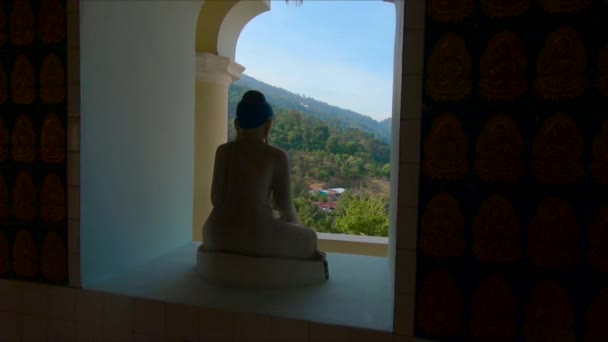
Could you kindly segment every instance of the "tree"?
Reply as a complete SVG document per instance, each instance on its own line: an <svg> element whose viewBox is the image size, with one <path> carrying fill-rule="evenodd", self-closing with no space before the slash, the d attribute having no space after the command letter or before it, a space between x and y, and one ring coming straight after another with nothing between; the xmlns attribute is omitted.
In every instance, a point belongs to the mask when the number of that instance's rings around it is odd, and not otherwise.
<svg viewBox="0 0 608 342"><path fill-rule="evenodd" d="M334 228L339 232L345 234L351 234L371 236L388 236L389 223L388 212L388 199L379 197L364 197L360 195L346 194L338 203L338 207L334 222Z"/></svg>

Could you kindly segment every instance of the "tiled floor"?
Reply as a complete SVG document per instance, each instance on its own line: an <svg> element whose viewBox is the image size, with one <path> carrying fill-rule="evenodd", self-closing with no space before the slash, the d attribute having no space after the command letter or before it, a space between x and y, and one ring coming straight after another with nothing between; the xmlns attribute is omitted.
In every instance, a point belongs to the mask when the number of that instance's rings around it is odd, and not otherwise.
<svg viewBox="0 0 608 342"><path fill-rule="evenodd" d="M392 331L393 313L393 279L388 258L331 253L327 254L330 267L330 280L324 285L296 289L276 290L241 290L218 287L208 283L196 273L195 266L196 244L192 243L106 282L93 285L89 289L155 300L209 307L238 312L248 312L309 321L387 331Z"/></svg>

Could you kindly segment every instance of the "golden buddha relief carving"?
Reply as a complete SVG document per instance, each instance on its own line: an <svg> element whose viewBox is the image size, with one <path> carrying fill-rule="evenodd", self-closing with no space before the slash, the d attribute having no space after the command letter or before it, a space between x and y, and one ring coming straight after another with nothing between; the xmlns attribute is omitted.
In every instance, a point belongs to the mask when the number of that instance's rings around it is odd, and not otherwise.
<svg viewBox="0 0 608 342"><path fill-rule="evenodd" d="M20 114L16 119L15 126L12 133L12 156L15 161L25 163L30 163L34 161L36 154L36 135L31 118L26 114Z"/></svg>
<svg viewBox="0 0 608 342"><path fill-rule="evenodd" d="M575 267L581 259L578 243L581 230L573 210L568 203L557 197L552 197L542 201L538 207L535 215L529 224L528 231L528 255L533 264L540 267L565 269Z"/></svg>
<svg viewBox="0 0 608 342"><path fill-rule="evenodd" d="M61 236L56 231L52 231L47 233L43 241L41 252L41 274L48 280L56 282L64 281L67 277L67 253Z"/></svg>
<svg viewBox="0 0 608 342"><path fill-rule="evenodd" d="M442 192L433 197L428 203L421 221L421 231L420 246L422 251L425 255L445 258L462 256L465 252L466 248L465 235L465 220L460 208L458 201L448 193Z"/></svg>
<svg viewBox="0 0 608 342"><path fill-rule="evenodd" d="M15 60L11 74L11 91L12 101L16 104L29 104L33 103L36 97L36 80L34 68L29 58L24 55L20 55Z"/></svg>
<svg viewBox="0 0 608 342"><path fill-rule="evenodd" d="M57 114L51 113L45 117L41 133L41 137L40 158L46 163L59 163L64 161L66 156L66 137L64 128Z"/></svg>
<svg viewBox="0 0 608 342"><path fill-rule="evenodd" d="M61 42L65 38L66 30L66 22L65 11L60 0L42 0L39 17L40 33L40 37L43 43L48 44L56 44Z"/></svg>
<svg viewBox="0 0 608 342"><path fill-rule="evenodd" d="M606 323L608 320L608 288L602 288L594 296L590 305L587 310L585 315L586 323L586 335L584 341L587 342L604 341L608 340L608 327Z"/></svg>
<svg viewBox="0 0 608 342"><path fill-rule="evenodd" d="M572 99L577 97L583 93L587 87L587 80L585 76L585 70L587 67L587 51L578 32L574 29L570 27L563 27L551 33L539 55L537 62L537 70L538 76L535 82L535 90L540 97L546 100L557 100Z"/></svg>
<svg viewBox="0 0 608 342"><path fill-rule="evenodd" d="M8 98L9 89L8 78L6 71L3 64L0 64L0 104L1 104L5 103Z"/></svg>
<svg viewBox="0 0 608 342"><path fill-rule="evenodd" d="M608 186L608 119L606 119L603 124L601 130L598 135L594 138L593 145L593 160L591 166L591 171L594 178L598 183L604 186Z"/></svg>
<svg viewBox="0 0 608 342"><path fill-rule="evenodd" d="M5 179L4 175L0 174L0 219L4 219L8 218L9 210L9 189Z"/></svg>
<svg viewBox="0 0 608 342"><path fill-rule="evenodd" d="M434 20L441 21L461 21L470 16L474 12L475 6L475 0L429 0L427 9L429 14Z"/></svg>
<svg viewBox="0 0 608 342"><path fill-rule="evenodd" d="M491 276L482 280L478 289L473 296L471 304L471 319L469 324L471 333L477 341L513 341L518 333L517 322L517 299L510 284L502 276Z"/></svg>
<svg viewBox="0 0 608 342"><path fill-rule="evenodd" d="M4 6L0 6L0 46L4 45L7 41L8 40L7 29L7 18Z"/></svg>
<svg viewBox="0 0 608 342"><path fill-rule="evenodd" d="M12 196L13 200L12 213L17 220L26 221L30 221L35 219L37 210L36 204L37 200L37 190L29 174L21 171L17 176L13 187Z"/></svg>
<svg viewBox="0 0 608 342"><path fill-rule="evenodd" d="M464 327L463 315L464 305L464 299L460 290L457 284L451 276L446 272L435 272L430 274L424 283L419 293L417 312L417 323L421 330L434 336L441 337L455 336L461 333Z"/></svg>
<svg viewBox="0 0 608 342"><path fill-rule="evenodd" d="M521 229L518 217L510 201L503 197L498 195L493 195L484 201L481 205L479 213L475 218L473 224L473 238L472 247L474 254L482 263L491 264L501 264L512 263L518 260L521 256Z"/></svg>
<svg viewBox="0 0 608 342"><path fill-rule="evenodd" d="M589 249L588 251L587 258L590 265L598 272L608 272L608 205L604 205L599 211L595 220L589 229L588 234Z"/></svg>
<svg viewBox="0 0 608 342"><path fill-rule="evenodd" d="M476 172L483 181L490 182L513 183L519 180L524 174L524 149L525 151L524 139L516 121L512 117L505 114L499 113L491 117L486 123L477 140L476 145L477 159L475 165Z"/></svg>
<svg viewBox="0 0 608 342"><path fill-rule="evenodd" d="M19 46L28 46L32 44L35 38L34 17L33 9L29 0L12 0L12 10L10 16L10 40L12 44Z"/></svg>
<svg viewBox="0 0 608 342"><path fill-rule="evenodd" d="M534 289L530 298L526 306L525 313L526 319L524 327L524 334L527 341L554 341L575 342L576 338L573 329L575 317L575 308L572 299L566 290L556 280L545 280L537 285Z"/></svg>
<svg viewBox="0 0 608 342"><path fill-rule="evenodd" d="M542 7L548 12L552 14L564 14L578 12L588 7L592 2L592 0L540 0Z"/></svg>
<svg viewBox="0 0 608 342"><path fill-rule="evenodd" d="M427 67L427 79L425 84L427 95L433 99L439 101L458 101L463 99L471 93L472 89L471 73L472 71L472 60L463 38L457 34L451 33L447 33L436 44L428 60Z"/></svg>
<svg viewBox="0 0 608 342"><path fill-rule="evenodd" d="M480 95L490 101L513 101L523 96L528 91L528 83L525 78L525 74L528 62L524 47L522 42L518 35L511 31L503 30L495 35L491 38L486 49L481 57L480 66L481 77L479 87Z"/></svg>
<svg viewBox="0 0 608 342"><path fill-rule="evenodd" d="M36 244L31 233L25 229L21 229L17 233L13 247L13 270L17 276L30 278L35 276L38 270L38 260Z"/></svg>
<svg viewBox="0 0 608 342"><path fill-rule="evenodd" d="M582 161L584 139L582 134L572 117L563 113L557 113L546 119L541 126L539 131L533 142L533 149L532 172L537 181L544 184L571 184L580 180L584 174L584 169Z"/></svg>
<svg viewBox="0 0 608 342"><path fill-rule="evenodd" d="M10 253L9 249L9 245L5 235L4 232L0 231L0 275L6 275L10 270L10 261L9 257Z"/></svg>
<svg viewBox="0 0 608 342"><path fill-rule="evenodd" d="M456 115L449 113L444 113L434 120L429 135L424 139L422 169L426 176L433 179L444 180L462 179L469 170L468 151L468 138L460 120Z"/></svg>
<svg viewBox="0 0 608 342"><path fill-rule="evenodd" d="M3 161L7 159L9 154L9 150L10 136L9 132L5 124L4 120L2 116L0 116L0 161Z"/></svg>
<svg viewBox="0 0 608 342"><path fill-rule="evenodd" d="M55 173L51 173L44 178L40 193L40 215L42 220L46 222L60 222L65 219L67 210L66 205L66 195L64 186L59 176Z"/></svg>
<svg viewBox="0 0 608 342"><path fill-rule="evenodd" d="M49 54L43 59L40 75L40 97L43 103L48 104L56 104L60 103L64 100L66 95L65 72L60 59L56 54Z"/></svg>
<svg viewBox="0 0 608 342"><path fill-rule="evenodd" d="M598 68L599 72L598 73L597 86L600 92L603 96L608 98L608 44L600 51L598 59Z"/></svg>
<svg viewBox="0 0 608 342"><path fill-rule="evenodd" d="M513 17L518 16L522 14L529 9L531 4L531 0L481 0L481 7L486 16L498 18L501 17Z"/></svg>

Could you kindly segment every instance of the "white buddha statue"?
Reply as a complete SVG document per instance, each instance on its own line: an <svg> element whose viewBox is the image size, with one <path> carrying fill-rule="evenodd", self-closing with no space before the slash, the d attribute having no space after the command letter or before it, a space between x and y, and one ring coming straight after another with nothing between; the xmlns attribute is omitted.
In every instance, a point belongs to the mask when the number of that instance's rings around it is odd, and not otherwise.
<svg viewBox="0 0 608 342"><path fill-rule="evenodd" d="M224 253L255 257L325 261L325 254L317 250L317 235L312 229L299 223L299 219L293 203L290 185L290 172L288 158L286 152L268 143L268 136L271 128L273 112L262 93L258 91L249 91L244 94L237 108L235 124L237 135L235 141L226 143L218 147L216 152L211 194L213 209L203 226L204 245L200 246L199 251ZM271 198L278 210L279 218L272 214Z"/></svg>

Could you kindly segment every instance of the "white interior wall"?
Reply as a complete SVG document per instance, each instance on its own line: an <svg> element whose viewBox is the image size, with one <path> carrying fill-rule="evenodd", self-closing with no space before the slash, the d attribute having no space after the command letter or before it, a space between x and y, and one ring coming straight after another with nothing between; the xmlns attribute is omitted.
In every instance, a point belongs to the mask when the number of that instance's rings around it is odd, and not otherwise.
<svg viewBox="0 0 608 342"><path fill-rule="evenodd" d="M82 283L84 287L160 255L191 240L192 228L193 144L195 61L194 45L196 21L202 1L82 1L80 6L81 44L81 217Z"/></svg>

